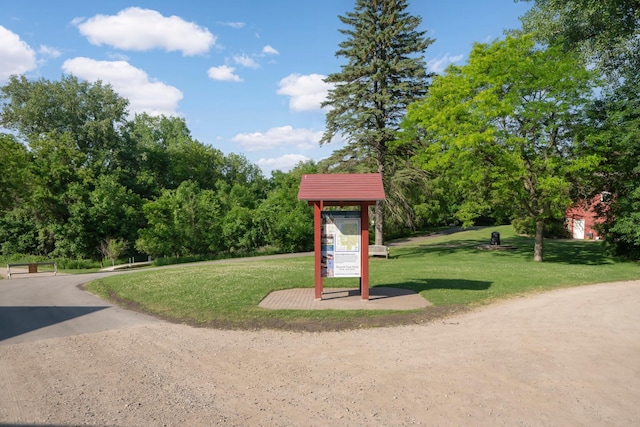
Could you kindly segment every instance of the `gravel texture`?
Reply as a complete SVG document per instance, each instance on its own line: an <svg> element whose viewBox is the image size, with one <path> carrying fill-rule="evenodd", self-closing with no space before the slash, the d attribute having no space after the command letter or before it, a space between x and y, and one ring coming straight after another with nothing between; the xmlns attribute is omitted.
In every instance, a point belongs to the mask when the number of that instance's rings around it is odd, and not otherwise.
<svg viewBox="0 0 640 427"><path fill-rule="evenodd" d="M484 425L631 426L640 424L640 281L586 286L513 299L461 315L423 325L317 333L271 331L228 331L157 322L107 331L0 346L0 425L199 426L327 426Z"/></svg>

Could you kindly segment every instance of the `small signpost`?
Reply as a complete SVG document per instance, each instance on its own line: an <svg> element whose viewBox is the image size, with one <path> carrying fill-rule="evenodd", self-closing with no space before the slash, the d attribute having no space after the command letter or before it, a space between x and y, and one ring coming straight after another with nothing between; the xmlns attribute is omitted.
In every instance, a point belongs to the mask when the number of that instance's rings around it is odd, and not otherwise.
<svg viewBox="0 0 640 427"><path fill-rule="evenodd" d="M314 209L315 296L316 300L322 300L323 284L323 277L360 277L361 300L369 301L368 244L369 240L368 223L368 207L385 198L381 174L310 174L302 176L298 195L298 199L307 201ZM360 211L323 211L327 206L360 206Z"/></svg>

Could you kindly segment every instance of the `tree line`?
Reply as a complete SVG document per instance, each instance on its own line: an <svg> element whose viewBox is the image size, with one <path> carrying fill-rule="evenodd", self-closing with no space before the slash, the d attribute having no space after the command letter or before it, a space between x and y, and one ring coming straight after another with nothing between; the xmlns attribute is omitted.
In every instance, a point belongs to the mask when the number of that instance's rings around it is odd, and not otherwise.
<svg viewBox="0 0 640 427"><path fill-rule="evenodd" d="M14 76L1 89L0 125L9 131L0 135L0 188L0 252L34 254L52 257L99 257L116 250L160 256L210 255L244 253L267 247L287 252L311 249L313 236L311 208L296 199L302 173L381 172L388 200L373 209L375 242L419 228L449 224L498 223L512 222L535 237L534 260L542 262L544 237L552 225L562 228L565 211L575 200L586 200L603 190L613 194L601 229L607 244L617 255L640 258L639 75L640 6L632 0L574 0L570 1L534 0L532 9L522 18L523 26L490 43L475 43L465 65L452 65L440 75L427 74L424 53L433 40L417 29L422 19L409 14L407 0L356 0L354 11L341 16L343 40L337 53L347 64L325 79L334 86L323 106L330 107L321 144L341 135L347 143L322 162L306 162L287 173L276 171L268 179L242 155L226 154L192 138L183 118L140 115L128 120L127 103L106 84L81 82L71 75L55 81Z"/></svg>
<svg viewBox="0 0 640 427"><path fill-rule="evenodd" d="M316 172L312 162L290 173L276 172L268 179L263 176L261 170L241 155L223 153L192 138L184 120L176 117L152 117L143 113L127 120L127 100L120 97L107 84L82 82L71 76L64 76L60 81L30 80L15 75L1 90L4 100L1 117L3 127L12 131L0 135L2 195L0 199L0 250L3 255L30 254L49 257L98 259L119 243L122 255L150 254L155 257L247 253L268 245L286 252L310 249L312 245L312 216L307 205L297 200L296 182L303 172Z"/></svg>

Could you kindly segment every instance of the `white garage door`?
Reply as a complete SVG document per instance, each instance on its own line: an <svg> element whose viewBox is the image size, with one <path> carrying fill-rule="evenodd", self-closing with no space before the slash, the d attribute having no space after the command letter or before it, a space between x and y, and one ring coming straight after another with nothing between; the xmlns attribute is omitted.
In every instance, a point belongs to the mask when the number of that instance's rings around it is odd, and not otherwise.
<svg viewBox="0 0 640 427"><path fill-rule="evenodd" d="M573 222L573 238L576 239L584 239L585 237L585 220L583 219L574 219Z"/></svg>

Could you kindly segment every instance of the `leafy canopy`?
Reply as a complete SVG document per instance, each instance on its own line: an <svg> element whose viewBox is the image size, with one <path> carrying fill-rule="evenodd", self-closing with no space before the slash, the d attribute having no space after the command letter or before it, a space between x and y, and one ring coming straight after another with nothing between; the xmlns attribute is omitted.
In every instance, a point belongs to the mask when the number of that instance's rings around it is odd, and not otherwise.
<svg viewBox="0 0 640 427"><path fill-rule="evenodd" d="M516 217L530 218L543 225L545 219L561 216L570 202L569 193L573 171L593 166L597 157L576 157L574 151L576 131L581 126L584 107L589 101L593 79L592 73L583 68L576 55L563 52L560 48L540 49L531 36L507 38L490 44L475 44L467 66L449 66L444 76L435 78L426 99L411 106L405 124L408 135L419 135L425 147L417 157L426 170L441 171L455 178L453 182L462 188L464 198L456 215L468 225L473 219L494 209L505 211ZM535 258L542 259L542 238L540 229L540 246Z"/></svg>

